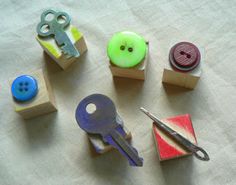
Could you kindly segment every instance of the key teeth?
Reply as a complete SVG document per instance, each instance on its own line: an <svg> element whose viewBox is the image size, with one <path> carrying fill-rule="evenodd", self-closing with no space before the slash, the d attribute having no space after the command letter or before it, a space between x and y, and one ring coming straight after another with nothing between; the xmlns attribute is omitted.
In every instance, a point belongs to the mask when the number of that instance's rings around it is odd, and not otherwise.
<svg viewBox="0 0 236 185"><path fill-rule="evenodd" d="M68 59L72 57L72 55L70 54L62 48L62 52L66 57Z"/></svg>
<svg viewBox="0 0 236 185"><path fill-rule="evenodd" d="M139 156L140 164L136 164L136 163L130 160L129 161L130 166L142 167L143 165L143 159L144 158L140 157ZM136 148L132 147L135 152L136 152L136 153L138 157L138 152Z"/></svg>
<svg viewBox="0 0 236 185"><path fill-rule="evenodd" d="M142 167L143 165L143 158L140 157L139 160L140 158L140 164L137 164L132 161L129 161L129 165L131 166L138 167Z"/></svg>
<svg viewBox="0 0 236 185"><path fill-rule="evenodd" d="M72 52L70 49L67 48L70 47L66 44L62 46L61 47L61 48L63 52L64 53L70 56L67 58L74 57L78 58L80 55L80 54L77 49L74 48Z"/></svg>
<svg viewBox="0 0 236 185"><path fill-rule="evenodd" d="M80 55L80 54L78 51L77 54L75 56L77 59Z"/></svg>
<svg viewBox="0 0 236 185"><path fill-rule="evenodd" d="M140 164L135 164L134 166L142 167L143 165L143 159L144 158L140 157L139 156ZM133 147L133 148L136 152L138 156L138 152L137 149ZM131 166L132 166L132 165L131 164Z"/></svg>

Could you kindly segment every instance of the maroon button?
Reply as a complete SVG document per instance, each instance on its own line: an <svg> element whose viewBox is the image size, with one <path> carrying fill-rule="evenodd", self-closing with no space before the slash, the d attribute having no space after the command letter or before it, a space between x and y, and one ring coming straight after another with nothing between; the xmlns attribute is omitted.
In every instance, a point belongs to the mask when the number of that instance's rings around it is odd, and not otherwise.
<svg viewBox="0 0 236 185"><path fill-rule="evenodd" d="M175 44L171 49L169 55L169 59L171 64L173 68L183 72L187 72L192 70L196 68L199 64L200 63L201 55L199 50L194 44L187 42L182 42Z"/></svg>

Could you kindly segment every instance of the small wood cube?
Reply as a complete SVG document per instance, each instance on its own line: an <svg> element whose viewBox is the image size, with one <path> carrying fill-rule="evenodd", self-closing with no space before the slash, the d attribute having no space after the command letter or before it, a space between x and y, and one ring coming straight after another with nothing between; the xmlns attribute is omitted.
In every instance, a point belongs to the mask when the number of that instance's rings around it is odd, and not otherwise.
<svg viewBox="0 0 236 185"><path fill-rule="evenodd" d="M148 42L146 42L147 46L147 50L146 55L144 59L141 63L134 67L130 68L123 68L113 65L110 61L110 65L109 67L113 76L116 77L122 77L134 79L145 80L146 76L146 70L148 62L148 57L149 53L148 46Z"/></svg>
<svg viewBox="0 0 236 185"><path fill-rule="evenodd" d="M169 62L165 65L163 73L162 82L165 83L174 85L191 89L195 88L200 78L201 72L201 66L200 62L202 57L201 56L200 52L196 46L191 43L186 42L182 42L173 46L170 51L169 58Z"/></svg>
<svg viewBox="0 0 236 185"><path fill-rule="evenodd" d="M57 44L54 38L55 37L46 37L36 36L36 39L44 50L61 68L65 70L74 62L79 58L73 57L67 58L67 57L62 51L62 50ZM66 33L71 41L77 49L79 51L80 55L79 57L84 53L87 51L87 47L83 35L75 26L71 25L69 25L65 30Z"/></svg>
<svg viewBox="0 0 236 185"><path fill-rule="evenodd" d="M185 156L192 154L186 150L183 146L179 144L170 136L161 130L156 126L153 123L153 129L152 127L154 139L156 144L156 147L158 151L159 159L161 161L177 158ZM186 115L181 115L170 118L169 118L162 120L165 124L174 130L193 143L197 145L197 141L196 138L192 124L192 122L189 114L184 114Z"/></svg>
<svg viewBox="0 0 236 185"><path fill-rule="evenodd" d="M88 134L89 139L94 148L97 153L102 154L107 152L113 149L113 146L112 146L107 143L106 143L103 141L101 136L96 134ZM126 134L125 138L127 141L131 140L132 136L130 131L125 127L123 127L124 130Z"/></svg>
<svg viewBox="0 0 236 185"><path fill-rule="evenodd" d="M200 66L196 69L193 71L186 73L179 72L174 70L169 66L167 67L165 67L163 73L162 82L164 83L178 86L190 89L194 89L196 86L199 80L201 75L201 71Z"/></svg>
<svg viewBox="0 0 236 185"><path fill-rule="evenodd" d="M55 100L52 90L51 86L48 79L42 70L38 70L33 73L29 74L27 74L35 79L37 83L38 91L35 97L34 97L28 101L17 101L14 97L13 99L14 107L16 112L20 114L24 119L27 119L35 117L41 115L52 112L57 111ZM10 81L11 87L15 79L14 79Z"/></svg>

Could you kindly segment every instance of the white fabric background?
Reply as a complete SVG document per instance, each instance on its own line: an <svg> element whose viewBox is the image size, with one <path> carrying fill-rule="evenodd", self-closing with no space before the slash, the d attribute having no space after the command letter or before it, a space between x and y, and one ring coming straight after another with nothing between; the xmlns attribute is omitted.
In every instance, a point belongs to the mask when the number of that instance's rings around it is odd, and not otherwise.
<svg viewBox="0 0 236 185"><path fill-rule="evenodd" d="M0 142L0 185L75 185L81 184L126 185L205 185L234 185L236 181L236 112L235 108L236 98L236 69L235 65L236 51L236 1L232 0L224 1L167 0L119 1L92 0L76 1L35 1L27 1L1 0L0 5L0 15L1 19L0 34ZM127 161L118 152L114 151L97 157L92 157L86 135L78 126L74 117L76 107L80 100L91 93L103 93L113 99L127 127L133 132L133 144L144 159L144 166L140 168L133 168L129 166ZM36 26L43 10L49 7L61 9L71 14L72 21L84 34L88 48L87 54L78 62L66 71L62 71L43 51L35 39L36 33ZM211 162L202 162L192 157L173 160L160 164L158 158L151 131L151 121L138 110L139 106L144 106L161 118L187 113L191 114L199 145L207 150L211 158ZM43 67L47 71L54 90L58 107L58 112L26 121L14 112L13 108L8 79L20 74L30 72ZM146 82L124 79L113 79L108 68L106 52L106 44L114 33L123 30L131 30L143 35L150 43L150 60ZM205 59L202 64L202 75L199 83L195 91L190 91L176 87L162 85L161 80L163 67L167 60L169 49L173 43L184 40L192 42L205 49Z"/></svg>

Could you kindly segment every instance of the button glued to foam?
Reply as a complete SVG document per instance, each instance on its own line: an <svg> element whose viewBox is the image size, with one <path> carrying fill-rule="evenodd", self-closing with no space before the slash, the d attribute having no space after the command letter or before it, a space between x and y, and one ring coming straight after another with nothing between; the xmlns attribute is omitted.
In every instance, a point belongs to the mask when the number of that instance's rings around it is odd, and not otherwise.
<svg viewBox="0 0 236 185"><path fill-rule="evenodd" d="M122 32L116 33L111 39L108 44L107 49L107 53L111 63L119 67L126 68L130 68L135 66L142 62L145 57L147 48L144 38L133 32L128 31L124 31Z"/></svg>
<svg viewBox="0 0 236 185"><path fill-rule="evenodd" d="M13 96L15 100L20 101L22 102L31 100L31 99L37 95L38 90L38 86L37 81L34 77L27 75L23 75L18 77L13 81L11 88L11 90L12 96Z"/></svg>
<svg viewBox="0 0 236 185"><path fill-rule="evenodd" d="M169 59L171 64L173 68L183 72L187 72L192 70L196 68L199 64L201 59L201 55L199 50L194 44L187 42L182 42L175 44L171 49L169 55Z"/></svg>

